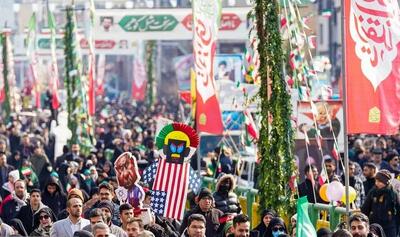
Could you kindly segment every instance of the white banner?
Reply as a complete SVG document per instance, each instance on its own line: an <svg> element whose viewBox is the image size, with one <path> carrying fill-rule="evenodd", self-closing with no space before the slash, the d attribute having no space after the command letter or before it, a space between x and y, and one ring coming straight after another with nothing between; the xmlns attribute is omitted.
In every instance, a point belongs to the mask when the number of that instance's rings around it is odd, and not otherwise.
<svg viewBox="0 0 400 237"><path fill-rule="evenodd" d="M184 9L143 9L121 10L96 10L95 39L113 39L118 40L122 39L163 40L190 40L193 38L192 27L192 8ZM248 32L247 15L251 8L222 8L221 23L218 35L219 40L229 39L240 40L248 40Z"/></svg>

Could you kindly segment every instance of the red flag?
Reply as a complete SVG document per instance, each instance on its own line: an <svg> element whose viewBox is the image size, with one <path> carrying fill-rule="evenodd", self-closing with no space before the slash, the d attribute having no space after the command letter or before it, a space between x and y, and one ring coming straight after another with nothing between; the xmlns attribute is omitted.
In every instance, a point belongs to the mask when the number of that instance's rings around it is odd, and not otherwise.
<svg viewBox="0 0 400 237"><path fill-rule="evenodd" d="M94 74L95 60L95 56L92 54L90 54L89 70L88 75L88 81L89 85L88 92L88 111L89 115L93 116L95 113L95 83Z"/></svg>
<svg viewBox="0 0 400 237"><path fill-rule="evenodd" d="M60 105L60 103L58 93L58 82L59 84L58 77L58 73L57 62L55 61L54 60L51 64L50 73L50 85L49 85L51 89L52 99L51 104L52 102L52 108L54 109L58 109Z"/></svg>
<svg viewBox="0 0 400 237"><path fill-rule="evenodd" d="M97 68L96 87L95 95L104 95L104 87L105 75L105 71L106 57L104 54L100 54L98 59Z"/></svg>
<svg viewBox="0 0 400 237"><path fill-rule="evenodd" d="M136 58L134 61L133 70L133 74L132 93L132 98L138 101L142 101L145 99L147 83L146 76L145 65L138 60Z"/></svg>
<svg viewBox="0 0 400 237"><path fill-rule="evenodd" d="M189 91L179 91L180 98L188 104L191 104L191 92Z"/></svg>
<svg viewBox="0 0 400 237"><path fill-rule="evenodd" d="M214 62L216 50L216 36L218 28L217 22L220 17L220 6L216 0L214 0L209 3L209 11L205 12L200 1L193 1L193 24L193 41L194 61L196 81L196 124L198 132L205 132L219 135L223 133L223 128L222 117L215 89L214 74Z"/></svg>
<svg viewBox="0 0 400 237"><path fill-rule="evenodd" d="M400 13L397 1L385 1L373 0L369 1L359 0L346 0L344 7L347 21L344 22L345 32L345 37L346 83L347 87L346 91L348 100L347 105L347 115L348 133L397 134L400 122L400 30L399 17Z"/></svg>

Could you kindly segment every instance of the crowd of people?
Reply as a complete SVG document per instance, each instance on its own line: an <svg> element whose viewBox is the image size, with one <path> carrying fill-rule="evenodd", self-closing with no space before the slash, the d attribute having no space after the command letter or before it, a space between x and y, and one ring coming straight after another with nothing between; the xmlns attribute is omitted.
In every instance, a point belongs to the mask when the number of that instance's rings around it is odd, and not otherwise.
<svg viewBox="0 0 400 237"><path fill-rule="evenodd" d="M400 135L394 136L363 136L351 137L350 141L349 160L349 185L356 191L357 197L352 206L353 210L358 210L365 215L362 220L369 220L369 223L382 229L385 235L389 237L395 237L399 235L400 217L399 175L400 173L399 159L400 143ZM323 163L326 170L326 181L321 181L321 173L314 164L310 164L305 167L304 172L306 176L304 182L300 183L298 188L299 192L299 196L307 196L309 202L327 203L320 195L320 189L323 184L328 182L337 181L341 182L345 185L345 179L342 164L330 156L325 156ZM384 236L380 234L377 236Z"/></svg>
<svg viewBox="0 0 400 237"><path fill-rule="evenodd" d="M182 221L162 217L152 214L149 222L138 217L135 208L126 203L119 203L115 191L118 187L114 162L123 152L130 151L137 160L140 172L157 160L158 152L155 143L157 119L161 117L176 121L182 121L182 115L177 109L179 105L179 99L162 99L153 106L122 101L99 102L94 122L95 132L91 138L94 144L89 153L83 152L79 144L64 145L62 155L55 152L55 135L51 125L51 117L13 115L10 122L0 122L0 194L1 198L0 211L0 236L115 236L122 237L142 236L235 237L260 236L270 237L285 236L295 236L296 216L293 217L289 228L273 209L261 211L261 224L251 229L249 217L242 213L238 198L234 191L236 183L234 175L236 171L228 150L217 148L212 156L221 156L220 164L214 164L213 175L217 180L214 192L204 187L199 193L192 195L191 204ZM373 236L380 236L397 237L399 222L399 197L392 184L392 180L400 174L398 153L400 138L396 137L371 137L359 138L353 141L350 152L350 184L358 193L354 206L362 211L351 216L349 230L339 229L333 233L325 229L318 230L318 236ZM306 180L298 186L299 196L307 196L310 202L324 202L319 195L318 167L311 164L305 168ZM329 180L344 181L341 169L334 159L325 156L324 162ZM151 209L151 188L145 183L141 183L145 192L144 207Z"/></svg>

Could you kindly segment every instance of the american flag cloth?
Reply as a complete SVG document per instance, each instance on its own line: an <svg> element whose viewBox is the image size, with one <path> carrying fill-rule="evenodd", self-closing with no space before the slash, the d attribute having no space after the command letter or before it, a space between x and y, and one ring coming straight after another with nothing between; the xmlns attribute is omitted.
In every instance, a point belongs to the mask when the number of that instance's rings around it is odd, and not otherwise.
<svg viewBox="0 0 400 237"><path fill-rule="evenodd" d="M189 190L193 191L196 194L198 194L201 188L201 178L197 171L196 171L191 167L190 166L189 177ZM158 162L154 162L143 171L142 180L142 181L150 186L152 186L154 180L157 172Z"/></svg>
<svg viewBox="0 0 400 237"><path fill-rule="evenodd" d="M185 208L188 187L189 181L189 172L190 164L188 163L178 164L174 163L166 162L166 159L160 159L155 179L153 185L153 196L151 202L151 206L155 213L155 214L164 216L164 217L177 219L182 221Z"/></svg>

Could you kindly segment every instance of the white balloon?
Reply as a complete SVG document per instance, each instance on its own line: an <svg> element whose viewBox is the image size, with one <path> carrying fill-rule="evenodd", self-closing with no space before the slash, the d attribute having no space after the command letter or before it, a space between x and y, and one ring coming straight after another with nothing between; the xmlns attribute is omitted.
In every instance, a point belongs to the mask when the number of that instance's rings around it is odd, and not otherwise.
<svg viewBox="0 0 400 237"><path fill-rule="evenodd" d="M339 201L343 195L345 191L343 184L337 181L333 181L328 185L326 193L327 195L328 200L332 202L335 201Z"/></svg>

